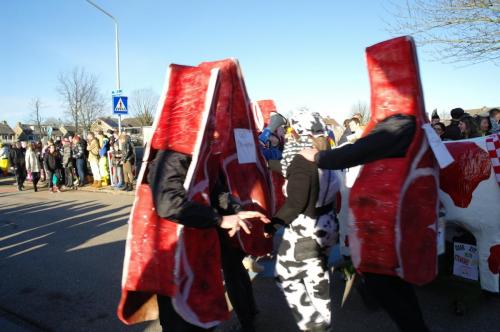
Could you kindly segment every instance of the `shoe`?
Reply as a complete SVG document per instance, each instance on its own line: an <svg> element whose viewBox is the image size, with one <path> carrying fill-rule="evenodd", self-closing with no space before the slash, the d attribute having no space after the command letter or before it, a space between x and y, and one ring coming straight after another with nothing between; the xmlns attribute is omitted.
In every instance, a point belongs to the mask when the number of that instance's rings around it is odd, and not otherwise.
<svg viewBox="0 0 500 332"><path fill-rule="evenodd" d="M34 192L38 192L38 189L35 185L34 190Z"/></svg>
<svg viewBox="0 0 500 332"><path fill-rule="evenodd" d="M95 188L97 185L97 181L95 180L94 180L92 185L90 186L93 187Z"/></svg>
<svg viewBox="0 0 500 332"><path fill-rule="evenodd" d="M109 182L107 180L103 180L101 183L101 185L102 187L109 186Z"/></svg>
<svg viewBox="0 0 500 332"><path fill-rule="evenodd" d="M128 191L128 188L129 184L127 183L121 188L119 189L123 191Z"/></svg>
<svg viewBox="0 0 500 332"><path fill-rule="evenodd" d="M133 186L130 182L130 184L128 184L126 191L133 191Z"/></svg>
<svg viewBox="0 0 500 332"><path fill-rule="evenodd" d="M60 189L56 187L56 192L59 193L62 191Z"/></svg>
<svg viewBox="0 0 500 332"><path fill-rule="evenodd" d="M102 183L99 181L97 181L95 188L101 188L102 187Z"/></svg>

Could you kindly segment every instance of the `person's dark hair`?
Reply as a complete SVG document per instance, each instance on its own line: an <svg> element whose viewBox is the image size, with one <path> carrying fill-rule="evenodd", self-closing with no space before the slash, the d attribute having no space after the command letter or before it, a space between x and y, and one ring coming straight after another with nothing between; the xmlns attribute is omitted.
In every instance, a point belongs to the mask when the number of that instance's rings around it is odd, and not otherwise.
<svg viewBox="0 0 500 332"><path fill-rule="evenodd" d="M349 124L349 122L352 120L350 119L345 119L343 123L344 127L346 127L347 128Z"/></svg>
<svg viewBox="0 0 500 332"><path fill-rule="evenodd" d="M492 128L492 125L490 117L486 116L477 116L476 118L475 116L476 124L479 131L481 127L481 124L482 120L486 120L488 124L488 130L487 128L488 133Z"/></svg>
<svg viewBox="0 0 500 332"><path fill-rule="evenodd" d="M474 120L468 113L466 113L458 120L466 125L466 133L464 133L465 138L469 138L481 136Z"/></svg>
<svg viewBox="0 0 500 332"><path fill-rule="evenodd" d="M444 134L446 126L441 122L437 122L439 123L435 123L434 126L439 126L443 132Z"/></svg>
<svg viewBox="0 0 500 332"><path fill-rule="evenodd" d="M465 113L465 111L461 108L455 108L450 111L450 116L451 114L452 119L459 120Z"/></svg>
<svg viewBox="0 0 500 332"><path fill-rule="evenodd" d="M495 113L499 113L500 111L498 108L493 108L489 110L489 113L490 117L494 115Z"/></svg>

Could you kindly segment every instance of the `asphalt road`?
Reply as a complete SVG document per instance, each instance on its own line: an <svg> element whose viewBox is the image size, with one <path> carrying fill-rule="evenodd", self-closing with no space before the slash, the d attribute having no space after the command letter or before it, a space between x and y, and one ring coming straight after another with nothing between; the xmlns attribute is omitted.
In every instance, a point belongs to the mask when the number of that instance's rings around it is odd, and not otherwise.
<svg viewBox="0 0 500 332"><path fill-rule="evenodd" d="M0 178L0 331L160 331L158 323L152 322L130 327L123 325L117 318L115 313L120 293L120 284L128 214L133 200L132 196L78 191L53 194L43 191L35 193L31 190L16 192L15 187ZM498 296L488 297L481 293L477 284L460 282L452 278L442 277L432 284L417 290L426 320L433 331L500 331L500 300ZM333 310L333 331L396 331L395 327L383 311L367 309L357 291L353 291L342 309L340 304L344 283L336 272L332 284ZM290 312L272 277L272 262L267 260L265 273L254 280L254 289L260 312L257 321L258 331L297 331ZM466 304L465 316L454 315L452 301L458 298ZM220 332L239 331L235 318L218 328Z"/></svg>

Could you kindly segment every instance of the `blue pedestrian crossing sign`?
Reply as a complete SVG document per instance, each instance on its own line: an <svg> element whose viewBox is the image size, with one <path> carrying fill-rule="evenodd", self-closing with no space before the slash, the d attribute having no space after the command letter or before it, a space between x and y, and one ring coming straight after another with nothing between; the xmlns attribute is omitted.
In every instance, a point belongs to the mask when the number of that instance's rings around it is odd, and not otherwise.
<svg viewBox="0 0 500 332"><path fill-rule="evenodd" d="M116 114L124 114L124 115L128 114L128 97L124 96L113 96L113 113Z"/></svg>

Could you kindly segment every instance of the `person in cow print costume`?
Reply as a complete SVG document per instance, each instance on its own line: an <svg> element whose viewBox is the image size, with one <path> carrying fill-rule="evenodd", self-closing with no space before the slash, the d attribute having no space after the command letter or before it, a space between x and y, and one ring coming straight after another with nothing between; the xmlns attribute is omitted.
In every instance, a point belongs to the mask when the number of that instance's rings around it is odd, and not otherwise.
<svg viewBox="0 0 500 332"><path fill-rule="evenodd" d="M339 182L335 172L327 170L319 170L315 164L297 155L302 147L315 147L321 150L327 150L329 146L325 132L325 126L319 114L305 111L299 111L292 116L290 122L296 140L287 143L285 159L282 163L286 166L286 188L287 198L284 204L272 219L271 224L267 224L265 228L267 233L271 234L281 226L286 226L282 241L280 245L277 257L276 273L278 278L278 283L286 298L298 325L301 330L326 331L330 325L331 317L328 268L327 263L330 247L338 241L338 224L334 210L334 203L336 194L339 189Z"/></svg>

